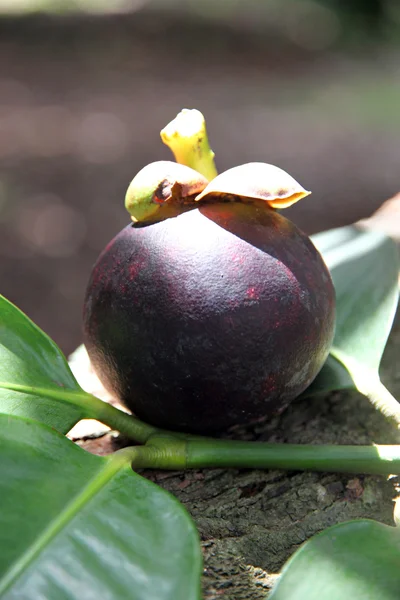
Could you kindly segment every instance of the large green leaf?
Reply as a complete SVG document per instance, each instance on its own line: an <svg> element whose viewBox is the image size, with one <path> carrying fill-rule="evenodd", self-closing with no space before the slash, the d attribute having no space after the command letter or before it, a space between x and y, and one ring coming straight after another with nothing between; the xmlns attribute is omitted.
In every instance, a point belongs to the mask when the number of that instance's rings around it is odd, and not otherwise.
<svg viewBox="0 0 400 600"><path fill-rule="evenodd" d="M368 520L360 520L341 524L330 528L310 539L291 557L283 569L281 578L270 596L271 600L398 600L400 596L400 533L398 529Z"/></svg>
<svg viewBox="0 0 400 600"><path fill-rule="evenodd" d="M45 423L64 433L70 430L75 423L86 416L83 404L87 395L79 386L71 372L63 355L55 343L16 307L0 295L0 413L29 417Z"/></svg>
<svg viewBox="0 0 400 600"><path fill-rule="evenodd" d="M398 299L398 285L399 263L397 248L392 240L380 232L365 230L355 225L332 230L313 236L312 240L321 253L330 270L335 288L337 301L337 315L336 330L331 355L316 380L306 392L307 395L320 392L345 388L356 388L365 393L369 384L377 385L379 365L393 321Z"/></svg>
<svg viewBox="0 0 400 600"><path fill-rule="evenodd" d="M19 417L0 415L0 597L5 600L23 599L72 600L107 598L118 600L198 600L201 568L201 554L197 531L187 512L174 497L132 471L128 454L124 451L105 458L89 454L43 424Z"/></svg>
<svg viewBox="0 0 400 600"><path fill-rule="evenodd" d="M384 234L376 231L362 229L356 226L350 226L315 235L313 241L322 254L331 273L335 288L337 301L337 317L334 348L342 351L372 369L378 369L395 314L398 298L399 259L396 243Z"/></svg>

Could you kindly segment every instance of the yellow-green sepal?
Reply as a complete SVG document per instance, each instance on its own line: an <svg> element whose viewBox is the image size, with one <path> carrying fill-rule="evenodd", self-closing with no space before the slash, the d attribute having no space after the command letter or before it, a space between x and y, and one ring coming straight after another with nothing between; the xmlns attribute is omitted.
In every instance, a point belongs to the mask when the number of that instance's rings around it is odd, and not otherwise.
<svg viewBox="0 0 400 600"><path fill-rule="evenodd" d="M161 216L160 212L166 205L183 203L201 192L208 185L208 180L198 172L186 166L170 161L157 161L146 166L134 177L129 186L125 198L125 206L133 222L142 222L154 220Z"/></svg>

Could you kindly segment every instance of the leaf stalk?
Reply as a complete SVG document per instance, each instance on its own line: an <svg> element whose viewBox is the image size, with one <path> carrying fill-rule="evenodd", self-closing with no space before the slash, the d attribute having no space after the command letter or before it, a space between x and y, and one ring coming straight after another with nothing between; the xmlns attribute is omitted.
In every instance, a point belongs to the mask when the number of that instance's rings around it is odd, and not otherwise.
<svg viewBox="0 0 400 600"><path fill-rule="evenodd" d="M230 441L218 440L210 441L189 440L187 444L187 468L205 468L209 467L226 468L248 468L271 469L320 471L387 475L400 473L400 445L343 446L321 445L273 444L258 442Z"/></svg>

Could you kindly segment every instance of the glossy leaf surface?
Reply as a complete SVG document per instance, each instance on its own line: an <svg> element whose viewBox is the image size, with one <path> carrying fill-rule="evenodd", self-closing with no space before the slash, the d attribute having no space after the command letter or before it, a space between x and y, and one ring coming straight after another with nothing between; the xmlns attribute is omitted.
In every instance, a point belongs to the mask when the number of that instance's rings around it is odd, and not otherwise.
<svg viewBox="0 0 400 600"><path fill-rule="evenodd" d="M74 424L86 415L83 405L86 395L75 380L63 355L55 343L22 312L2 296L0 296L0 413L29 417L45 423L64 433L68 432Z"/></svg>
<svg viewBox="0 0 400 600"><path fill-rule="evenodd" d="M336 330L331 355L319 375L306 394L346 388L357 388L355 381L359 368L377 377L380 362L393 321L398 299L398 284L399 262L397 248L392 240L380 232L364 230L355 226L350 226L332 230L313 236L312 240L321 253L331 273L335 288L337 300L337 315Z"/></svg>
<svg viewBox="0 0 400 600"><path fill-rule="evenodd" d="M330 528L306 542L289 560L283 569L281 578L270 596L270 600L398 600L400 593L400 533L398 529L369 520L360 520L341 524Z"/></svg>
<svg viewBox="0 0 400 600"><path fill-rule="evenodd" d="M132 471L129 458L123 451L106 458L89 454L43 424L18 417L0 415L0 597L4 600L19 599L74 600L98 598L141 600L198 600L201 568L201 552L196 528L186 511L174 497Z"/></svg>

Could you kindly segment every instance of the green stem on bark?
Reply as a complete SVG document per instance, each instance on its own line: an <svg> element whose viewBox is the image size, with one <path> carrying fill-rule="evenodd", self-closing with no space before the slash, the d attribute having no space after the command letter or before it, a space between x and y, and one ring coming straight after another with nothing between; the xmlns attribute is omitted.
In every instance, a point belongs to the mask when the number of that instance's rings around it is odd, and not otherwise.
<svg viewBox="0 0 400 600"><path fill-rule="evenodd" d="M194 468L246 468L323 471L388 475L400 473L400 445L344 446L316 445L274 444L205 438L162 430L147 424L88 394L86 403L87 417L96 419L119 431L140 444L147 444L140 450L136 446L132 456L134 468L145 468L175 470Z"/></svg>
<svg viewBox="0 0 400 600"><path fill-rule="evenodd" d="M400 445L344 446L320 445L272 444L265 443L224 440L191 440L178 439L166 434L156 434L149 439L145 446L126 448L122 452L129 455L133 468L176 470L210 468L246 468L291 470L387 475L400 473Z"/></svg>
<svg viewBox="0 0 400 600"><path fill-rule="evenodd" d="M322 471L389 475L400 473L400 445L345 446L278 444L215 439L162 430L148 424L130 415L125 413L89 394L82 394L81 403L86 407L86 417L96 419L119 431L135 441L146 446L132 448L133 468L145 468L175 470L194 468L248 468ZM356 384L385 415L395 418L400 424L399 405L377 378L369 372L369 378L364 371L363 384Z"/></svg>
<svg viewBox="0 0 400 600"><path fill-rule="evenodd" d="M213 440L212 442L205 441L189 440L186 446L186 468L204 468L208 467L227 468L248 468L321 471L388 475L400 473L400 445L374 446L341 446L317 445L273 444L252 442Z"/></svg>
<svg viewBox="0 0 400 600"><path fill-rule="evenodd" d="M211 150L208 139L205 120L201 112L195 109L191 110L183 109L174 120L169 123L160 133L162 141L170 148L174 155L176 162L187 166L195 170L200 173L210 181L217 176L217 172L214 161L214 152Z"/></svg>

